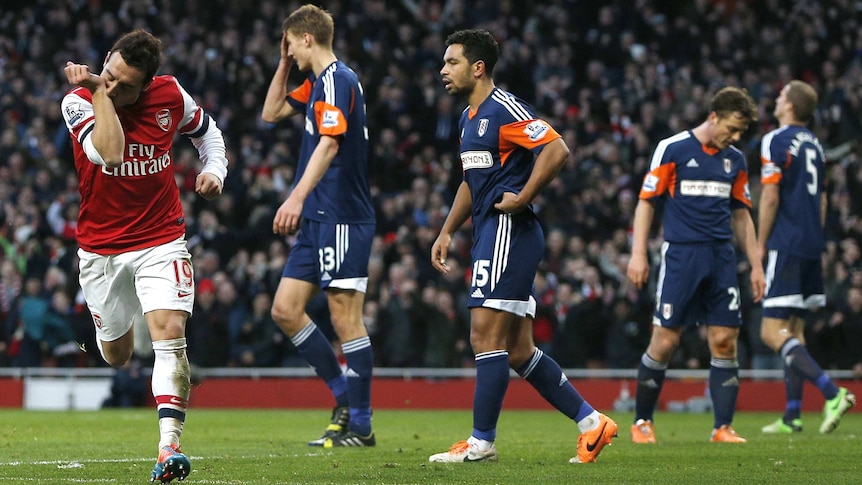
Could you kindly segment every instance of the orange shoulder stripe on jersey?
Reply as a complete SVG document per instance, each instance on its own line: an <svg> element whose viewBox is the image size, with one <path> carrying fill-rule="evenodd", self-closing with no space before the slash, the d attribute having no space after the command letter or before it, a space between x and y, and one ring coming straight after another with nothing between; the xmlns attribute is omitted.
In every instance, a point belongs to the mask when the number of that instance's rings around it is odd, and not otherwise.
<svg viewBox="0 0 862 485"><path fill-rule="evenodd" d="M732 188L732 198L740 202L744 203L747 207L752 208L752 201L746 196L746 190L749 180L747 172L741 170L737 175Z"/></svg>
<svg viewBox="0 0 862 485"><path fill-rule="evenodd" d="M347 122L340 109L322 101L318 101L314 103L314 111L319 133L322 135L336 136L343 135L347 130Z"/></svg>
<svg viewBox="0 0 862 485"><path fill-rule="evenodd" d="M544 145L561 137L545 120L536 119L524 121L518 121L501 126L499 130L499 143L500 159L501 165L505 164L507 159L514 151L518 147L522 147L530 150Z"/></svg>
<svg viewBox="0 0 862 485"><path fill-rule="evenodd" d="M646 200L653 198L667 192L671 197L675 197L676 173L676 164L672 162L663 164L647 173L644 179L640 193L638 198Z"/></svg>
<svg viewBox="0 0 862 485"><path fill-rule="evenodd" d="M289 92L287 96L303 104L307 104L310 98L312 87L312 85L309 79L306 79L302 84L290 92Z"/></svg>

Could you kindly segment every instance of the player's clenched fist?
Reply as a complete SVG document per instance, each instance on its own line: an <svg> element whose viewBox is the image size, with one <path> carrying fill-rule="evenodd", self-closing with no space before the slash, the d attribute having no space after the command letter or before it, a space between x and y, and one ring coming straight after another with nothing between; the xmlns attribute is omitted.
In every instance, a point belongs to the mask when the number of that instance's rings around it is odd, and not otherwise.
<svg viewBox="0 0 862 485"><path fill-rule="evenodd" d="M71 61L67 61L64 71L68 81L70 84L83 87L93 92L100 87L105 85L105 81L99 76L90 72L89 67L85 65L76 64Z"/></svg>

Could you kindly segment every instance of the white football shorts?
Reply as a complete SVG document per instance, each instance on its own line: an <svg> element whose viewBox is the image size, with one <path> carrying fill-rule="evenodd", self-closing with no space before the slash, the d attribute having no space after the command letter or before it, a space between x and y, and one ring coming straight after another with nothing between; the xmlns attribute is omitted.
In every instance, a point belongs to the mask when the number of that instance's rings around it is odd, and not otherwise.
<svg viewBox="0 0 862 485"><path fill-rule="evenodd" d="M144 320L144 313L161 309L185 311L191 315L194 303L194 277L190 254L187 249L185 238L181 237L171 242L150 248L112 255L101 255L78 249L80 273L79 279L83 294L93 318L97 337L103 341L113 341L125 335L136 320Z"/></svg>

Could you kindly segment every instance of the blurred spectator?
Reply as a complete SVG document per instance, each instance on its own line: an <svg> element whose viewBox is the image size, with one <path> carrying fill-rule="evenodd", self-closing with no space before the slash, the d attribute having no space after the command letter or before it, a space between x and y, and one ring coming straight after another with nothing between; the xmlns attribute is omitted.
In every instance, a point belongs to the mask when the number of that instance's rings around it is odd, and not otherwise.
<svg viewBox="0 0 862 485"><path fill-rule="evenodd" d="M228 365L230 357L229 315L224 313L224 309L217 304L216 287L211 279L202 279L196 283L196 289L195 304L192 316L188 319L187 328L188 350L188 357L191 364L201 367L223 367Z"/></svg>

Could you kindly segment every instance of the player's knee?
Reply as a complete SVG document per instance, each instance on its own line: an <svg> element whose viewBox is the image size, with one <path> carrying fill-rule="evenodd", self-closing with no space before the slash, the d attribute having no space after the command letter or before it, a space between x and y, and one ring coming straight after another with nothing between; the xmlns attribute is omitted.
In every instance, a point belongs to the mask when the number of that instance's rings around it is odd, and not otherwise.
<svg viewBox="0 0 862 485"><path fill-rule="evenodd" d="M101 353L104 360L113 367L120 367L126 364L131 359L133 352L132 348L125 349L120 346L105 346L100 348Z"/></svg>
<svg viewBox="0 0 862 485"><path fill-rule="evenodd" d="M781 339L786 338L781 335L773 328L766 326L761 327L760 335L761 339L764 343L766 345L774 351L778 351L780 347L783 342L778 341Z"/></svg>
<svg viewBox="0 0 862 485"><path fill-rule="evenodd" d="M717 339L710 344L712 355L721 358L735 358L737 354L737 339L733 337L724 337L726 338Z"/></svg>
<svg viewBox="0 0 862 485"><path fill-rule="evenodd" d="M271 315L274 321L286 332L291 335L300 329L300 316L303 314L283 304L276 303L272 306Z"/></svg>

